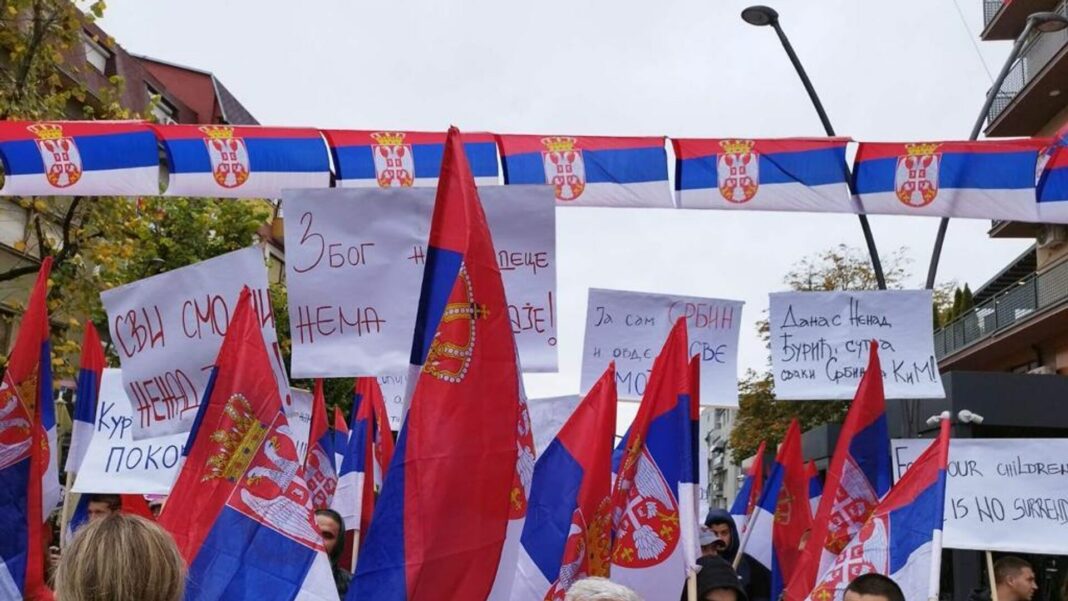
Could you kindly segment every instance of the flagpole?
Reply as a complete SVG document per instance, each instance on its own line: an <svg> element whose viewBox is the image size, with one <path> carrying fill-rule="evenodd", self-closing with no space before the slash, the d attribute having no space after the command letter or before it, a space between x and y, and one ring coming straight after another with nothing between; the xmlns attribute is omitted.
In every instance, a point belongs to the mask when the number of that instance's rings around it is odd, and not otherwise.
<svg viewBox="0 0 1068 601"><path fill-rule="evenodd" d="M991 551L987 550L985 553L985 558L987 567L989 584L991 592L991 601L998 601L998 595L996 585L996 575L994 569L994 564Z"/></svg>
<svg viewBox="0 0 1068 601"><path fill-rule="evenodd" d="M61 551L65 548L67 541L65 534L65 530L70 521L73 509L70 502L72 494L71 490L73 486L74 479L72 471L68 470L66 473L65 484L65 495L64 493L61 512L60 527L59 544Z"/></svg>
<svg viewBox="0 0 1068 601"><path fill-rule="evenodd" d="M697 573L693 571L689 575L687 579L687 597L688 601L698 601L697 594L697 586L696 579Z"/></svg>

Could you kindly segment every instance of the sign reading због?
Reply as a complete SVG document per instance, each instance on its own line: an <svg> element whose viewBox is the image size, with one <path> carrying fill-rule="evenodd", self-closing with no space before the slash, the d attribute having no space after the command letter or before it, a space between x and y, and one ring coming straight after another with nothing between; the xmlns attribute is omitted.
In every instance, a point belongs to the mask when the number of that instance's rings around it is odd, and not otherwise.
<svg viewBox="0 0 1068 601"><path fill-rule="evenodd" d="M932 326L932 294L930 290L892 290L888 291L783 292L770 294L770 338L776 398L790 400L852 399L868 362L870 341L876 340L883 373L886 398L943 398L944 392L934 353Z"/></svg>

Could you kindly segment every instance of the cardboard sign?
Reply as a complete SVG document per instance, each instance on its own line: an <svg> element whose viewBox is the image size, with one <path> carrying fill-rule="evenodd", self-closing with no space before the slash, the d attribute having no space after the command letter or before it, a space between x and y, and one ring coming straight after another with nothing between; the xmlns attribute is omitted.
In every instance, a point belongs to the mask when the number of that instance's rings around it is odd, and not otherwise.
<svg viewBox="0 0 1068 601"><path fill-rule="evenodd" d="M944 519L943 543L946 548L1060 555L1068 553L1068 439L952 439L950 446ZM920 439L892 440L892 456L895 482L932 441Z"/></svg>
<svg viewBox="0 0 1068 601"><path fill-rule="evenodd" d="M576 395L566 395L562 396L533 399L528 400L528 409L535 446L536 457L541 457L545 450L555 437L574 411L580 401L580 397Z"/></svg>
<svg viewBox="0 0 1068 601"><path fill-rule="evenodd" d="M883 373L886 398L943 398L944 392L933 348L932 321L932 292L928 290L892 290L888 291L817 292L786 292L770 294L770 336L776 397L781 400L852 399L868 362L870 340L876 340Z"/></svg>
<svg viewBox="0 0 1068 601"><path fill-rule="evenodd" d="M689 354L701 356L701 403L706 406L737 407L737 352L743 302L737 301L598 289L590 288L582 366L581 389L584 395L602 374L610 362L615 360L618 393L620 398L640 398L644 392L652 365L675 321L682 316L686 319L690 343Z"/></svg>
<svg viewBox="0 0 1068 601"><path fill-rule="evenodd" d="M105 369L102 376L93 435L71 491L79 493L109 493L168 494L180 466L180 458L186 435L181 433L139 441L133 439L134 418L124 388L120 369Z"/></svg>
<svg viewBox="0 0 1068 601"><path fill-rule="evenodd" d="M407 371L435 195L434 189L333 189L287 191L284 199L289 305L293 349L292 372L294 377L344 377L401 373ZM509 303L509 312L524 371L556 371L556 324L555 214L552 189L546 186L511 186L479 189L491 231Z"/></svg>
<svg viewBox="0 0 1068 601"><path fill-rule="evenodd" d="M267 273L262 248L250 247L103 292L101 297L108 316L109 331L120 361L124 386L134 413L133 436L136 440L189 431L206 388L210 374L241 290L246 285L251 289L253 303L261 320L264 337L283 401L288 395L288 383L278 347L268 292Z"/></svg>

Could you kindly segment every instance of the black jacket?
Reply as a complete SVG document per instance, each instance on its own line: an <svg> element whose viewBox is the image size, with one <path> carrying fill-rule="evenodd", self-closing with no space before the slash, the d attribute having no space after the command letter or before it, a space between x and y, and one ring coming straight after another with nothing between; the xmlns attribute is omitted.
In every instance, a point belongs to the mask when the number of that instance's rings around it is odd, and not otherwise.
<svg viewBox="0 0 1068 601"><path fill-rule="evenodd" d="M747 554L743 553L742 560L738 563L737 572L749 601L770 601L771 576L770 571ZM731 544L719 555L732 564L739 550L740 542L739 533L732 516L725 509L712 509L706 518L705 525L710 527L714 524L728 524L731 530Z"/></svg>

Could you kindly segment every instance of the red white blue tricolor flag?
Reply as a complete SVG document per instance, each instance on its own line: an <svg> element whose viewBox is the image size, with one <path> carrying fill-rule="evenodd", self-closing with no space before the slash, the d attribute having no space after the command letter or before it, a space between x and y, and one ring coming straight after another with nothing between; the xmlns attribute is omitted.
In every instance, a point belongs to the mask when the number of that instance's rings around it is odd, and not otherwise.
<svg viewBox="0 0 1068 601"><path fill-rule="evenodd" d="M46 302L52 259L46 256L39 271L0 385L0 519L0 598L51 599L51 594L45 585L43 544L45 521L59 501L60 495L57 468L56 426L53 402L49 322Z"/></svg>
<svg viewBox="0 0 1068 601"><path fill-rule="evenodd" d="M614 363L612 363L578 406L535 464L527 518L522 534L516 578L510 598L516 601L560 601L574 581L590 576L608 577L611 546L611 468L617 401Z"/></svg>
<svg viewBox="0 0 1068 601"><path fill-rule="evenodd" d="M439 179L446 137L444 132L367 131L346 130L323 130L335 167L339 187L435 187ZM466 133L464 137L463 145L476 185L498 185L498 167L496 143L492 133Z"/></svg>
<svg viewBox="0 0 1068 601"><path fill-rule="evenodd" d="M691 567L690 561L698 554L696 533L684 534L684 529L696 530L696 468L693 456L690 383L691 379L685 320L681 317L675 324L653 366L649 381L634 421L613 459L615 478L612 498L614 535L611 572L612 580L627 585L647 599L663 598L664 591L677 591Z"/></svg>
<svg viewBox="0 0 1068 601"><path fill-rule="evenodd" d="M405 600L436 600L445 595L452 599L480 601L511 587L516 553L507 549L506 540L518 544L534 465L533 439L521 387L517 356L496 254L458 129L450 129L446 142L427 252L411 357L415 384L411 401L369 530L361 550L348 599ZM498 589L493 588L510 551L513 555Z"/></svg>
<svg viewBox="0 0 1068 601"><path fill-rule="evenodd" d="M328 425L325 399L322 379L316 379L314 383L311 418L307 451L304 461L304 478L311 496L312 508L319 509L331 507L338 484L338 478L333 449L334 437Z"/></svg>
<svg viewBox="0 0 1068 601"><path fill-rule="evenodd" d="M329 160L326 146L317 129L219 125L151 125L162 140L169 168L169 181L165 195L176 196L235 198L280 198L282 188L326 188L330 186Z"/></svg>
<svg viewBox="0 0 1068 601"><path fill-rule="evenodd" d="M882 372L876 342L869 343L869 360L839 435L835 451L828 468L823 493L816 510L810 541L802 555L801 563L789 583L786 598L791 601L801 601L812 589L818 575L822 574L859 530L891 486L890 440L886 415Z"/></svg>
<svg viewBox="0 0 1068 601"><path fill-rule="evenodd" d="M871 514L857 534L822 575L807 599L811 601L840 601L848 584L861 574L876 573L888 576L899 585L908 600L934 600L939 598L943 518L950 421L944 418L939 436L914 463Z"/></svg>
<svg viewBox="0 0 1068 601"><path fill-rule="evenodd" d="M1050 143L1047 138L972 142L882 143L860 143L855 160L853 177L860 210L867 213L991 219L1035 222L1040 220L1036 199L1036 187L1042 173L1038 153Z"/></svg>
<svg viewBox="0 0 1068 601"><path fill-rule="evenodd" d="M1058 132L1053 141L1040 155L1039 160L1041 174L1038 186L1038 201L1040 221L1063 223L1068 222L1068 125Z"/></svg>
<svg viewBox="0 0 1068 601"><path fill-rule="evenodd" d="M809 500L808 473L802 458L800 429L796 419L791 422L775 460L762 494L748 523L748 544L743 550L771 572L771 599L778 599L800 563L802 542L811 527L811 510Z"/></svg>
<svg viewBox="0 0 1068 601"><path fill-rule="evenodd" d="M759 446L753 458L752 463L740 489L730 509L730 513L739 532L744 532L749 518L756 503L760 498L763 487L763 466L766 441L762 441Z"/></svg>
<svg viewBox="0 0 1068 601"><path fill-rule="evenodd" d="M79 121L35 122L3 121L0 125L0 157L3 163L5 179L0 195L63 195L130 196L159 194L159 157L156 138L146 124L137 122Z"/></svg>
<svg viewBox="0 0 1068 601"><path fill-rule="evenodd" d="M848 171L845 154L849 138L747 139L678 139L672 138L676 159L675 186L681 208L708 209L831 212L852 212L848 187Z"/></svg>
<svg viewBox="0 0 1068 601"><path fill-rule="evenodd" d="M547 184L553 186L558 206L643 207L671 209L674 205L668 183L667 162L664 137L608 137L549 135L498 135L504 174L505 184Z"/></svg>
<svg viewBox="0 0 1068 601"><path fill-rule="evenodd" d="M185 462L159 521L172 534L189 568L186 597L203 601L230 599L294 600L334 600L338 599L330 564L313 518L311 496L303 478L301 460L286 417L249 289L245 287L241 293L185 450Z"/></svg>
<svg viewBox="0 0 1068 601"><path fill-rule="evenodd" d="M73 421L70 444L64 471L77 473L87 450L96 424L96 412L105 360L103 348L97 331L92 321L86 321L82 344L73 415Z"/></svg>

